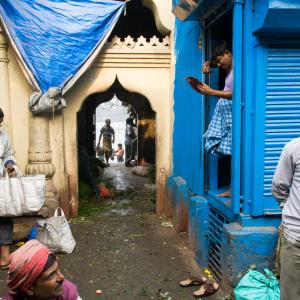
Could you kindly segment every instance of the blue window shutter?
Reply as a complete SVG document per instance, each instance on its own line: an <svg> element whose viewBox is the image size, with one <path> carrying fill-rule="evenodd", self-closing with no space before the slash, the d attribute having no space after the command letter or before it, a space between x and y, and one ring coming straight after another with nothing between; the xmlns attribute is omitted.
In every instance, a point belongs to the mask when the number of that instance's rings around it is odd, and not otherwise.
<svg viewBox="0 0 300 300"><path fill-rule="evenodd" d="M256 156L254 170L255 177L257 182L253 185L255 190L252 209L253 215L259 215L276 213L280 212L278 205L271 193L272 180L278 161L280 155L284 145L292 139L300 136L300 48L286 48L282 49L276 48L269 48L266 52L265 80L260 83L265 83L266 87L264 91L265 97L257 97L256 102L266 100L260 105L256 103L256 112L257 118L256 123L258 128L261 121L260 130L264 127L264 132L257 130L255 136L258 140L255 148ZM259 150L262 156L260 159Z"/></svg>

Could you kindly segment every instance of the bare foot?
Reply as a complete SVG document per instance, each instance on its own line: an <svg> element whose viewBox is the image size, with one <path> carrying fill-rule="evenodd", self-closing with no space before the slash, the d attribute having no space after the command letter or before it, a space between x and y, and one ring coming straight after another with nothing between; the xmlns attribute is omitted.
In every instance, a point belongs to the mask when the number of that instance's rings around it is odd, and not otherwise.
<svg viewBox="0 0 300 300"><path fill-rule="evenodd" d="M232 196L231 191L232 190L229 190L225 192L217 195L217 197L224 198L228 198Z"/></svg>
<svg viewBox="0 0 300 300"><path fill-rule="evenodd" d="M3 266L4 266L8 265L9 261L10 249L10 247L6 245L5 246L1 246L0 248L1 254L0 263L0 267Z"/></svg>

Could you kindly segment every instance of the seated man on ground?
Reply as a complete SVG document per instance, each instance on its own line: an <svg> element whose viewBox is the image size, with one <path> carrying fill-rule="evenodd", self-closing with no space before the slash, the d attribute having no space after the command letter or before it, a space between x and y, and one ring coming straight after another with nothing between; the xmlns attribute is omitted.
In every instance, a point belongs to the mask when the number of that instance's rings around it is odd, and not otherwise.
<svg viewBox="0 0 300 300"><path fill-rule="evenodd" d="M83 145L79 145L78 150L78 158L79 176L90 188L92 191L96 199L100 199L100 193L97 186L97 181L95 177L94 176L91 165L91 159L87 152L87 148Z"/></svg>
<svg viewBox="0 0 300 300"><path fill-rule="evenodd" d="M10 289L9 294L0 299L3 300L60 300L81 300L76 287L73 283L65 279L63 274L60 271L56 256L49 251L49 249L36 240L31 240L10 255L10 261L8 274L7 285Z"/></svg>

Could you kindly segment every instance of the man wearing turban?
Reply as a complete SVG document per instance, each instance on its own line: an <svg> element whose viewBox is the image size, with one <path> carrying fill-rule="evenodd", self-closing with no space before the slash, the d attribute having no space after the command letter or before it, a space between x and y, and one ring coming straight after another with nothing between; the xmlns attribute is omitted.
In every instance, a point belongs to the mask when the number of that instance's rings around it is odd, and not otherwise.
<svg viewBox="0 0 300 300"><path fill-rule="evenodd" d="M0 299L1 300L77 300L81 300L76 287L73 283L65 279L59 268L55 255L51 253L49 249L36 240L31 240L10 255L10 261L8 274L7 285L9 288L9 294Z"/></svg>

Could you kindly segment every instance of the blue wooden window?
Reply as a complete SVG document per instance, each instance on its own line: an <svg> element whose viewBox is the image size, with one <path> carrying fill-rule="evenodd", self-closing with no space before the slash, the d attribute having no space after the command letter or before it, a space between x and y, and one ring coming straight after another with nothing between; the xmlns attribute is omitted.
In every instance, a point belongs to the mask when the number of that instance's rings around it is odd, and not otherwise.
<svg viewBox="0 0 300 300"><path fill-rule="evenodd" d="M271 192L272 179L282 150L285 144L292 139L300 136L300 48L286 48L266 47L262 45L257 48L257 57L256 62L257 66L256 79L255 117L254 150L254 167L253 171L254 179L254 194L252 206L252 215L257 216L267 214L276 214L280 213L280 209Z"/></svg>

